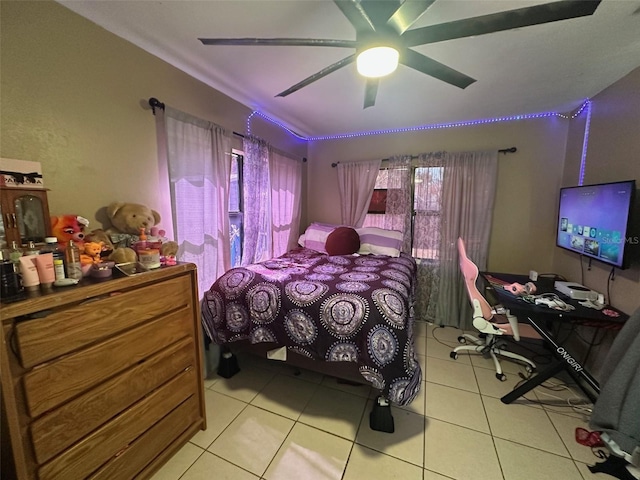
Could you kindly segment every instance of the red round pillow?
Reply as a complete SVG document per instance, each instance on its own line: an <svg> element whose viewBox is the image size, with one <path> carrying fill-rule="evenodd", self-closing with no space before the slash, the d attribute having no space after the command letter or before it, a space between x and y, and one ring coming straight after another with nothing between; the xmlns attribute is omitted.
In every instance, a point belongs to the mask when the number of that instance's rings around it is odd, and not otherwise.
<svg viewBox="0 0 640 480"><path fill-rule="evenodd" d="M336 227L328 236L325 245L325 249L329 255L347 255L352 254L358 251L360 247L360 239L358 233L353 228L347 227Z"/></svg>

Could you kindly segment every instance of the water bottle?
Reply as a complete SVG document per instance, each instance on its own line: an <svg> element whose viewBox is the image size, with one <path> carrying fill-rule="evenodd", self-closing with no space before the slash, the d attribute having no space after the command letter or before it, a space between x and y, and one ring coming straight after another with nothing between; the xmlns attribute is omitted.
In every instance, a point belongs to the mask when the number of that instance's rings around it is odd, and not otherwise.
<svg viewBox="0 0 640 480"><path fill-rule="evenodd" d="M40 251L40 253L52 253L54 261L57 260L64 260L64 256L65 256L63 252L60 248L58 243L58 239L55 237L45 237L45 244Z"/></svg>
<svg viewBox="0 0 640 480"><path fill-rule="evenodd" d="M70 240L66 249L66 259L67 277L73 279L81 280L83 275L82 272L80 257L80 252L78 246L72 241L74 240Z"/></svg>

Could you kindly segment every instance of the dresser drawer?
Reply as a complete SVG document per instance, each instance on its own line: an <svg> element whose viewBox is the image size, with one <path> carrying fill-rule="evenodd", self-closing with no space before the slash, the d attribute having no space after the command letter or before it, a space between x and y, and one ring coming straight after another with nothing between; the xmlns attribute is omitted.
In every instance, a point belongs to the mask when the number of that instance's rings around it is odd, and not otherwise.
<svg viewBox="0 0 640 480"><path fill-rule="evenodd" d="M124 450L114 457L99 470L88 478L91 480L106 480L138 478L136 474L145 468L158 457L157 452L163 452L173 444L179 443L181 436L185 441L192 436L202 423L202 418L198 410L198 403L195 397L191 397L180 405L168 415L157 423L148 431Z"/></svg>
<svg viewBox="0 0 640 480"><path fill-rule="evenodd" d="M16 341L22 366L28 368L109 337L129 328L133 327L181 306L190 306L191 296L191 285L188 277L182 276L160 283L125 292L111 292L109 296L101 297L63 309L52 309L52 313L43 318L33 319L16 323Z"/></svg>
<svg viewBox="0 0 640 480"><path fill-rule="evenodd" d="M39 468L38 473L40 480L62 479L67 480L83 479L100 468L112 458L123 451L168 414L189 398L196 398L198 394L197 390L196 369L193 368L184 372L150 394L103 426Z"/></svg>
<svg viewBox="0 0 640 480"><path fill-rule="evenodd" d="M21 480L68 480L94 478L124 480L149 478L199 430L206 429L201 351L202 341L196 267L189 263L180 263L136 275L105 280L84 279L78 286L43 291L23 301L3 305L0 309L0 368L2 423L2 478Z"/></svg>
<svg viewBox="0 0 640 480"><path fill-rule="evenodd" d="M194 365L196 361L192 339L186 338L151 356L148 360L125 371L120 375L100 384L79 397L40 417L31 424L31 433L36 460L40 464L45 462L97 428L139 400L150 391L154 390L181 372Z"/></svg>
<svg viewBox="0 0 640 480"><path fill-rule="evenodd" d="M108 340L41 365L25 374L23 378L27 406L31 417L35 417L85 392L94 386L145 360L149 356L186 337L194 337L194 328L190 308L181 308L163 317L144 324Z"/></svg>

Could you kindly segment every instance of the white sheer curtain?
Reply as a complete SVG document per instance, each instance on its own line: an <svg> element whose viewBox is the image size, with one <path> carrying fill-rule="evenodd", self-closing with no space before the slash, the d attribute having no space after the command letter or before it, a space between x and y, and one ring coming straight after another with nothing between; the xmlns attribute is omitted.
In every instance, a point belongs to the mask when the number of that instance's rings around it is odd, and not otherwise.
<svg viewBox="0 0 640 480"><path fill-rule="evenodd" d="M171 108L165 106L164 119L175 238L179 245L178 260L196 264L199 290L201 296L220 275L230 268L229 222L228 215L228 196L231 160L231 143L223 128L216 125ZM161 109L156 115L162 115Z"/></svg>
<svg viewBox="0 0 640 480"><path fill-rule="evenodd" d="M263 261L272 257L271 215L271 191L269 165L269 147L267 143L257 138L246 136L243 141L244 158L243 163L243 206L244 210L243 237L243 251L241 265L246 265Z"/></svg>
<svg viewBox="0 0 640 480"><path fill-rule="evenodd" d="M444 175L441 223L441 232L439 290L436 308L436 323L443 325L451 325L466 329L472 329L472 313L459 269L456 242L458 237L462 237L465 242L467 253L482 272L486 267L497 177L497 150L487 152L445 153L444 163L445 167Z"/></svg>
<svg viewBox="0 0 640 480"><path fill-rule="evenodd" d="M301 205L302 171L302 166L300 160L290 158L271 149L269 163L271 184L272 232L272 256L277 257L296 246L300 227Z"/></svg>
<svg viewBox="0 0 640 480"><path fill-rule="evenodd" d="M381 159L371 161L341 163L337 164L338 181L341 203L342 224L357 227L361 227L365 219L371 199L379 170L381 165Z"/></svg>

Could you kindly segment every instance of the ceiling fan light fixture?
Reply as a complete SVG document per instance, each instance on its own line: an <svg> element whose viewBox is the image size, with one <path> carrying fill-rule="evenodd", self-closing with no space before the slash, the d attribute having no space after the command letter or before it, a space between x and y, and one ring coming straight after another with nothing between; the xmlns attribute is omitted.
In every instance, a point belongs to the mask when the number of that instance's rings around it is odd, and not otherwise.
<svg viewBox="0 0 640 480"><path fill-rule="evenodd" d="M356 63L358 72L362 75L369 78L377 78L385 76L396 70L399 58L399 52L394 48L386 46L380 46L367 49L363 51L358 55Z"/></svg>

